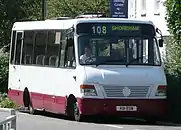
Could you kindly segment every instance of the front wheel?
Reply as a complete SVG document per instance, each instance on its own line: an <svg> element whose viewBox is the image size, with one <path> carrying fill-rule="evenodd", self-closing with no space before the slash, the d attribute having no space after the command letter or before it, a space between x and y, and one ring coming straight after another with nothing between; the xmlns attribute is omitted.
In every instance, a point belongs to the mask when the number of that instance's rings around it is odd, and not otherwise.
<svg viewBox="0 0 181 130"><path fill-rule="evenodd" d="M81 114L79 109L78 106L77 101L74 105L74 117L75 121L77 121L79 122L83 121L84 116Z"/></svg>
<svg viewBox="0 0 181 130"><path fill-rule="evenodd" d="M30 100L29 107L29 113L33 115L34 113L35 115L35 110L34 109L31 101Z"/></svg>

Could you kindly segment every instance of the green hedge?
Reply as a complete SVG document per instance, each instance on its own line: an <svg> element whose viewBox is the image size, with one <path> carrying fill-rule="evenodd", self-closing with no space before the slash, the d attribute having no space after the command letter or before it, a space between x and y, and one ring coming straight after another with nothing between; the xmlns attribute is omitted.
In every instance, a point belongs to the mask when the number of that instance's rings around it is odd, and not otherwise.
<svg viewBox="0 0 181 130"><path fill-rule="evenodd" d="M181 118L181 79L180 81L179 77L175 77L174 75L167 74L168 90L168 97L169 113L169 120L176 123L181 123L180 116Z"/></svg>

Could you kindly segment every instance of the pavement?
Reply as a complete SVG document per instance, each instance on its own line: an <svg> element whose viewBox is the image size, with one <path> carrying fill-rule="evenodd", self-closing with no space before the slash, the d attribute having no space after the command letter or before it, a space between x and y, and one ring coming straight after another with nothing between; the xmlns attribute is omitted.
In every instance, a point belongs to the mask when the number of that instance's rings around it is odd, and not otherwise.
<svg viewBox="0 0 181 130"><path fill-rule="evenodd" d="M181 126L172 124L165 123L159 123L155 125L149 124L145 124L145 122L133 120L125 120L121 119L116 121L114 121L111 119L107 121L102 120L85 122L78 122L67 120L64 116L54 115L56 114L46 113L40 112L35 115L31 115L27 113L17 112L17 130L42 130L40 129L47 130L181 130ZM0 111L0 120L4 118L6 117L4 116L9 116L9 113Z"/></svg>

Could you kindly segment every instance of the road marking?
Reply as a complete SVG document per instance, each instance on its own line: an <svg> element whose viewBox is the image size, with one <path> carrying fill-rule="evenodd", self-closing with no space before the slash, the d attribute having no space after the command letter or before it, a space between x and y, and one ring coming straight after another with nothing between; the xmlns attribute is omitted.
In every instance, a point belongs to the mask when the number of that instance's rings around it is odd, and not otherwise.
<svg viewBox="0 0 181 130"><path fill-rule="evenodd" d="M181 126L181 124L176 124L169 122L164 122L158 121L157 124L165 125L176 126Z"/></svg>
<svg viewBox="0 0 181 130"><path fill-rule="evenodd" d="M31 115L29 113L19 112L17 112L17 114L22 115Z"/></svg>
<svg viewBox="0 0 181 130"><path fill-rule="evenodd" d="M103 125L106 126L116 128L122 129L123 127L122 126L110 125Z"/></svg>

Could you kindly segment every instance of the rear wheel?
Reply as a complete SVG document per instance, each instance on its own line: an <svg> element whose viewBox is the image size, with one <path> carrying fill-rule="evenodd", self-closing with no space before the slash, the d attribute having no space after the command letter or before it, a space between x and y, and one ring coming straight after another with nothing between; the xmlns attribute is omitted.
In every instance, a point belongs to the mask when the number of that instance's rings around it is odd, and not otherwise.
<svg viewBox="0 0 181 130"><path fill-rule="evenodd" d="M30 114L34 114L35 112L35 110L34 109L31 101L29 92L27 88L25 88L23 95L23 97L24 107L27 108Z"/></svg>

